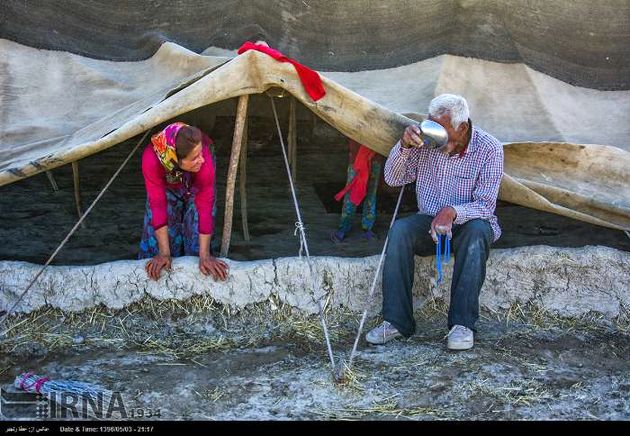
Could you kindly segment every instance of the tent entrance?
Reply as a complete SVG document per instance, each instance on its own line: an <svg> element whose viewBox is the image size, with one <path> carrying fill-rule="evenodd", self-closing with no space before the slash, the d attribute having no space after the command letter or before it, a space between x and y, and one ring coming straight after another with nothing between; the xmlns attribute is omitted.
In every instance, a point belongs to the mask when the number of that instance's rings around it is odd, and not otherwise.
<svg viewBox="0 0 630 436"><path fill-rule="evenodd" d="M360 239L359 215L355 216L355 232L345 244L333 244L328 236L339 224L339 204L331 197L345 185L348 160L347 138L297 103L297 153L296 186L312 255L360 257L379 254L398 191L379 187L379 213L374 230L382 237L374 242ZM232 236L228 257L237 260L249 260L296 255L300 241L293 235L295 218L288 183L268 97L251 95L248 114L247 199L250 242L244 239L240 214L239 179L236 183ZM77 220L71 164L52 170L60 191L53 192L45 172L0 188L0 260L22 260L42 264ZM80 228L59 254L53 264L95 264L116 260L137 258L146 198L138 155L131 160L88 217L85 228ZM503 248L538 244L571 247L590 245L603 245L630 251L630 241L622 232L499 201L497 212L504 233L494 247ZM235 123L236 98L186 113L176 118L198 126L212 137L216 143L218 206L215 230L221 232L223 225L226 180ZM81 160L81 185L83 205L89 205L139 139L134 138L109 149ZM276 99L281 125L286 136L289 110L288 99ZM414 191L408 187L401 216L414 213Z"/></svg>

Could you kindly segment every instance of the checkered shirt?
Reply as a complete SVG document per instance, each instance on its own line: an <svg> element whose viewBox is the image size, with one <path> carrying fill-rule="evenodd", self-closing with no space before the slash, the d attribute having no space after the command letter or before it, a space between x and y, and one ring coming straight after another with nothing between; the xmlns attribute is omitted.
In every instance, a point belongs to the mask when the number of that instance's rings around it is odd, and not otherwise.
<svg viewBox="0 0 630 436"><path fill-rule="evenodd" d="M384 174L385 182L391 186L400 186L417 181L416 191L419 213L434 216L445 206L452 206L457 214L454 224L463 224L472 219L483 219L489 221L493 230L495 242L500 236L501 230L494 212L503 170L503 146L496 138L477 127L473 127L471 138L467 148L461 157L458 153L451 157L440 151L424 147L418 148L403 148L399 142L393 147L385 164Z"/></svg>

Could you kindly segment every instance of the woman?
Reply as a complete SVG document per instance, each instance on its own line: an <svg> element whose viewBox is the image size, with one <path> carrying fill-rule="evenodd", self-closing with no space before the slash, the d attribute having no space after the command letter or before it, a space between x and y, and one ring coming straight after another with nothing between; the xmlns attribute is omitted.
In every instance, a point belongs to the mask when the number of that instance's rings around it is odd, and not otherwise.
<svg viewBox="0 0 630 436"><path fill-rule="evenodd" d="M228 265L212 256L210 244L214 224L215 190L215 163L210 150L212 141L197 128L181 122L172 123L151 138L151 144L147 145L142 156L142 169L148 198L139 258L151 258L144 268L151 279L158 280L162 269L171 270L171 257L199 255L199 269L205 275L210 275L216 280L227 280Z"/></svg>

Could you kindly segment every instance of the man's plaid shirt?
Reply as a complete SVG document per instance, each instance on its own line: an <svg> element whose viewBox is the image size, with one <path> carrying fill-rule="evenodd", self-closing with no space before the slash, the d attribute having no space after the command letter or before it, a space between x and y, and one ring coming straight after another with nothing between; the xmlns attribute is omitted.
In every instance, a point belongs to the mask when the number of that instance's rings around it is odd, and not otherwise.
<svg viewBox="0 0 630 436"><path fill-rule="evenodd" d="M385 164L384 175L385 181L391 186L400 186L417 181L416 191L419 213L435 216L442 207L451 206L456 210L457 216L453 224L462 224L476 218L487 220L491 224L495 241L500 237L501 233L497 218L494 214L500 184L503 172L503 146L496 138L477 127L473 127L471 138L467 148L463 154L450 157L446 154L437 150L424 147L404 149L399 142L394 146Z"/></svg>

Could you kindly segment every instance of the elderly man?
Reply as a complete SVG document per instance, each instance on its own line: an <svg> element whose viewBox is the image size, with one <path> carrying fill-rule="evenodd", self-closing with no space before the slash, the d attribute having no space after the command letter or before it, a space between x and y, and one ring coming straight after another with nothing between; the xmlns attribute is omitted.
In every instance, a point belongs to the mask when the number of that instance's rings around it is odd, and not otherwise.
<svg viewBox="0 0 630 436"><path fill-rule="evenodd" d="M416 192L419 212L412 216L397 220L390 231L383 273L383 323L366 334L366 340L373 344L383 344L394 338L413 336L416 327L413 312L412 294L415 254L427 255L434 252L438 233L452 240L455 260L448 317L448 336L447 347L452 350L465 350L473 347L475 324L479 316L479 294L485 278L485 269L491 243L499 238L501 231L494 213L503 169L503 148L498 140L484 131L472 125L466 100L458 95L444 94L432 99L429 108L429 119L440 124L448 132L448 143L441 148L431 149L423 145L420 128L416 125L409 126L398 143L393 148L385 164L385 182L392 186L400 186L416 181Z"/></svg>

